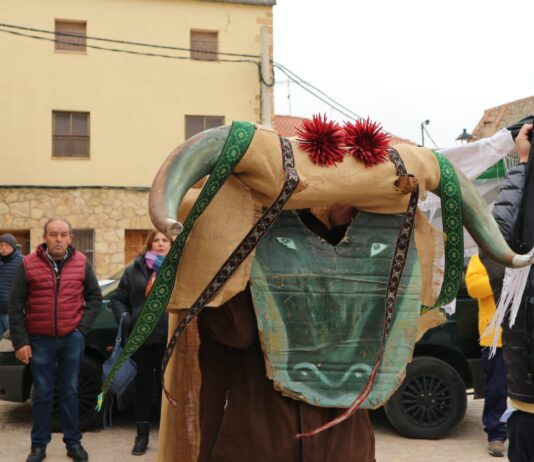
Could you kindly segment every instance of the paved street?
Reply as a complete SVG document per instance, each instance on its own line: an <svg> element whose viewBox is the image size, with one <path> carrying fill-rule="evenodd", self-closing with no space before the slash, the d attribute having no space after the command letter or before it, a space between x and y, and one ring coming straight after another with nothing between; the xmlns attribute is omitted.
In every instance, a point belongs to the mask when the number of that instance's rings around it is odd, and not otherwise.
<svg viewBox="0 0 534 462"><path fill-rule="evenodd" d="M463 422L446 438L438 441L412 440L401 437L393 430L385 418L379 414L372 416L376 434L376 462L408 462L421 461L444 462L487 462L507 459L495 459L486 453L485 437L480 422L482 407L482 400L473 401L469 399L467 414ZM89 453L91 462L155 462L157 453L157 433L153 431L149 450L145 456L131 456L129 452L133 443L134 433L133 416L129 414L122 414L115 417L114 428L110 430L99 430L88 432L84 435L83 443ZM29 404L16 404L0 401L0 462L24 462L28 452L31 410ZM47 461L69 461L65 454L60 434L54 434L52 443L48 446Z"/></svg>
<svg viewBox="0 0 534 462"><path fill-rule="evenodd" d="M486 450L486 436L482 430L481 417L483 405L483 400L473 400L469 397L467 413L463 421L445 438L441 440L411 440L399 436L390 425L385 416L379 419L373 417L373 424L375 429L376 445L376 462L414 462L418 461L445 462L479 462L502 461L507 459L491 457Z"/></svg>

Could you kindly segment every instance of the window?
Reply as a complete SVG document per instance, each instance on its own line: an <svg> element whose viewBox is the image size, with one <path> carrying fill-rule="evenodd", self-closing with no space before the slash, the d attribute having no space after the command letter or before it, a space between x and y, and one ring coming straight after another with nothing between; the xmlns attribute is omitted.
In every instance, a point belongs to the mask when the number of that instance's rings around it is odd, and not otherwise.
<svg viewBox="0 0 534 462"><path fill-rule="evenodd" d="M72 245L76 250L80 251L86 255L87 259L91 266L94 266L94 229L73 229L73 236Z"/></svg>
<svg viewBox="0 0 534 462"><path fill-rule="evenodd" d="M63 51L71 51L86 52L86 22L82 21L55 20L55 49Z"/></svg>
<svg viewBox="0 0 534 462"><path fill-rule="evenodd" d="M90 139L89 134L89 112L77 112L53 111L53 144L52 157L89 157L89 143Z"/></svg>
<svg viewBox="0 0 534 462"><path fill-rule="evenodd" d="M218 32L198 31L191 30L190 35L191 58L201 60L218 60Z"/></svg>
<svg viewBox="0 0 534 462"><path fill-rule="evenodd" d="M185 126L186 130L185 137L187 139L207 129L216 127L224 125L224 116L189 116L185 115Z"/></svg>

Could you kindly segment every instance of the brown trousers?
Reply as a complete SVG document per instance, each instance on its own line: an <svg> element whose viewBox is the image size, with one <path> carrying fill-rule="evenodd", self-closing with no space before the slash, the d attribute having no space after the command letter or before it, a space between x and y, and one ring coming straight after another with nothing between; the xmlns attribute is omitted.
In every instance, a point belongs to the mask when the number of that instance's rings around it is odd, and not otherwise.
<svg viewBox="0 0 534 462"><path fill-rule="evenodd" d="M374 437L367 410L357 411L352 417L333 428L311 437L296 439L295 434L314 429L339 415L343 410L317 407L284 396L274 389L272 380L267 379L264 358L260 345L255 316L250 293L247 289L222 306L214 309L207 308L199 315L198 324L200 339L199 361L202 381L200 395L200 424L201 434L199 462L374 462Z"/></svg>

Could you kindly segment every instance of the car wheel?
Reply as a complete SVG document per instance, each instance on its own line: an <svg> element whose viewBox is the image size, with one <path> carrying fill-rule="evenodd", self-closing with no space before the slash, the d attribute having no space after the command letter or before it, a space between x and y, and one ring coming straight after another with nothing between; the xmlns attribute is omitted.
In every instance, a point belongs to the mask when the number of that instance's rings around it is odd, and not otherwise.
<svg viewBox="0 0 534 462"><path fill-rule="evenodd" d="M465 385L459 374L449 365L443 361L430 357L416 357L407 367L405 380L385 405L385 412L393 427L401 434L406 437L423 439L439 439L446 435L464 417L467 403Z"/></svg>
<svg viewBox="0 0 534 462"><path fill-rule="evenodd" d="M101 362L85 355L80 366L79 391L79 427L81 432L93 428L99 424L101 420L100 414L96 411L97 397L101 390L102 382L101 377L102 369ZM53 431L61 431L60 407L56 389L54 395L52 425Z"/></svg>

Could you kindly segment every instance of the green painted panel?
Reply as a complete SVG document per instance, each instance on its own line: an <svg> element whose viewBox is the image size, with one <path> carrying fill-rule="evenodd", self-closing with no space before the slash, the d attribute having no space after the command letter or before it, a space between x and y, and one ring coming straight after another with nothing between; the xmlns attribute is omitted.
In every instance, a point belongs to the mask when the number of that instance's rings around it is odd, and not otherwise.
<svg viewBox="0 0 534 462"><path fill-rule="evenodd" d="M397 237L404 215L381 215L360 212L349 227L344 240L335 247L323 241L304 226L295 212L284 212L258 246L251 276L251 287L263 349L268 366L272 368L275 387L285 394L317 406L334 407L349 407L366 384L382 344L386 288ZM362 407L373 408L383 403L402 381L406 364L411 358L416 338L420 304L420 271L413 237L401 283L391 330L384 349L384 356L374 387Z"/></svg>

